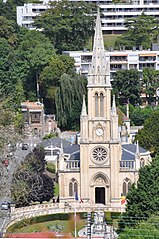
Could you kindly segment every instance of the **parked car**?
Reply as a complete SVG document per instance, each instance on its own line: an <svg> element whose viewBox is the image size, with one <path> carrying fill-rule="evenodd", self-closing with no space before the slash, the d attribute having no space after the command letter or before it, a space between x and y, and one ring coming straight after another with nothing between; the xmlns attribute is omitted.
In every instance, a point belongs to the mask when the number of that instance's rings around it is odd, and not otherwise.
<svg viewBox="0 0 159 239"><path fill-rule="evenodd" d="M24 143L22 145L22 150L27 150L29 148L28 144Z"/></svg>
<svg viewBox="0 0 159 239"><path fill-rule="evenodd" d="M2 202L1 206L1 210L6 210L10 209L10 203L6 201L4 202Z"/></svg>

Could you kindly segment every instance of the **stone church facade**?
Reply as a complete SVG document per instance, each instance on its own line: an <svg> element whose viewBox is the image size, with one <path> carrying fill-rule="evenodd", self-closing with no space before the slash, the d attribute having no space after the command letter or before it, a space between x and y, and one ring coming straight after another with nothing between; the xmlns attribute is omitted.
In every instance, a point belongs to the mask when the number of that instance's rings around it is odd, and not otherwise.
<svg viewBox="0 0 159 239"><path fill-rule="evenodd" d="M89 70L87 90L88 92L88 112L87 110L85 101L85 97L83 97L83 103L80 120L80 141L79 145L71 145L66 148L61 147L61 153L59 159L58 171L59 185L60 189L59 194L60 201L73 201L75 194L85 202L107 205L111 207L120 205L120 200L122 195L126 195L132 183L137 181L139 168L150 162L150 154L137 144L122 144L119 136L118 117L115 100L115 96L114 95L111 103L111 93L112 89L110 79L109 61L105 56L104 45L99 11L98 9L95 31L93 52L92 63Z"/></svg>

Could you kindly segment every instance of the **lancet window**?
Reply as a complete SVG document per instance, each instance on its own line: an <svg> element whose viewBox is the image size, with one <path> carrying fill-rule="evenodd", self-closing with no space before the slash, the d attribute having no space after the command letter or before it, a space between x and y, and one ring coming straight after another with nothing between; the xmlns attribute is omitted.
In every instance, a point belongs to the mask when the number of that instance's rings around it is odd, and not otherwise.
<svg viewBox="0 0 159 239"><path fill-rule="evenodd" d="M123 190L123 195L126 195L128 192L131 186L131 181L127 178L126 178L123 183L123 188L122 192Z"/></svg>
<svg viewBox="0 0 159 239"><path fill-rule="evenodd" d="M103 92L102 94L101 92L99 96L98 93L95 93L95 117L103 117L104 115L104 97Z"/></svg>
<svg viewBox="0 0 159 239"><path fill-rule="evenodd" d="M78 184L76 180L77 179L72 178L70 182L69 183L69 196L74 196L76 192L78 195Z"/></svg>

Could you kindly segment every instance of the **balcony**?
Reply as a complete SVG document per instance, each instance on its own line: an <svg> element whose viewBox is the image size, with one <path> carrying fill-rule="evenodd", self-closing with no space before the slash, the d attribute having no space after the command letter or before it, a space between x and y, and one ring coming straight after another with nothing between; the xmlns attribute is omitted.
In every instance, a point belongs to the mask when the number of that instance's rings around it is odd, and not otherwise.
<svg viewBox="0 0 159 239"><path fill-rule="evenodd" d="M80 162L76 160L72 160L68 162L67 161L66 167L66 171L73 171L71 170L75 171L79 171L80 169Z"/></svg>
<svg viewBox="0 0 159 239"><path fill-rule="evenodd" d="M135 171L136 167L135 169L135 161L129 160L125 160L127 161L120 161L120 171Z"/></svg>

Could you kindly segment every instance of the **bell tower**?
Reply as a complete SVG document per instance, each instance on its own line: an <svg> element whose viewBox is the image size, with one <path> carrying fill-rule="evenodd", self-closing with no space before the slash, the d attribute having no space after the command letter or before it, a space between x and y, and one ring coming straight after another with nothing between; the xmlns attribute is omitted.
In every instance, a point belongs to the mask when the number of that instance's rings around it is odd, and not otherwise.
<svg viewBox="0 0 159 239"><path fill-rule="evenodd" d="M81 190L80 195L83 199L87 199L94 203L100 203L107 204L111 202L112 198L118 201L118 189L119 161L121 154L121 149L118 138L118 117L116 112L115 99L113 97L113 105L111 110L111 90L109 61L109 57L106 57L105 52L101 24L99 8L98 7L95 31L94 42L92 58L92 62L89 69L87 90L88 94L88 114L86 109L85 98L83 98L83 103L80 121L81 132L80 149L80 186Z"/></svg>

